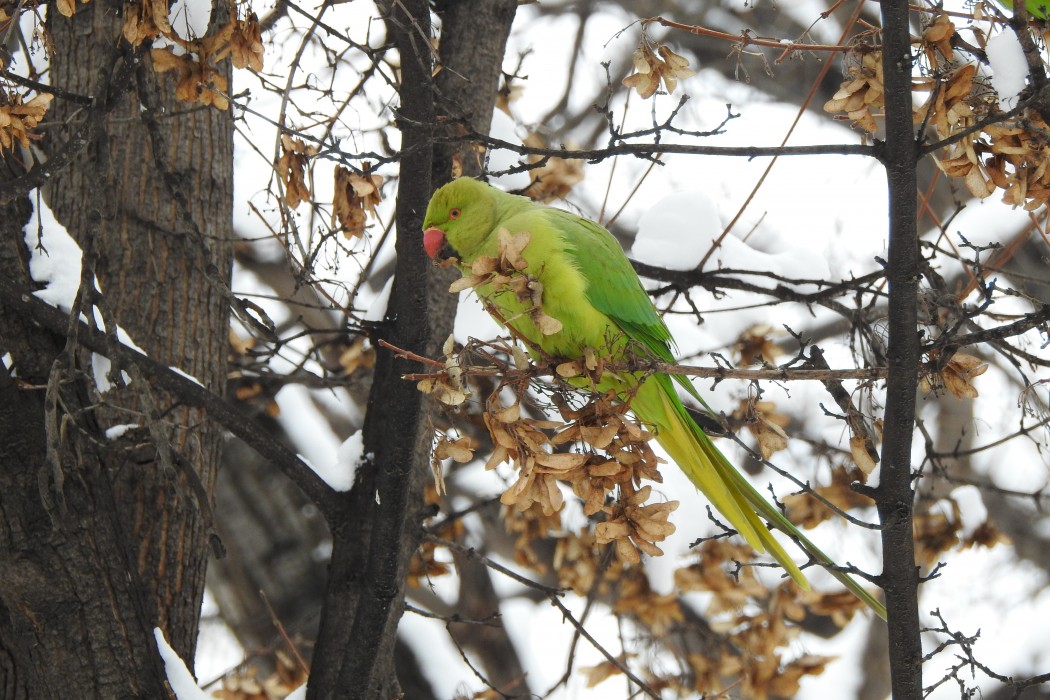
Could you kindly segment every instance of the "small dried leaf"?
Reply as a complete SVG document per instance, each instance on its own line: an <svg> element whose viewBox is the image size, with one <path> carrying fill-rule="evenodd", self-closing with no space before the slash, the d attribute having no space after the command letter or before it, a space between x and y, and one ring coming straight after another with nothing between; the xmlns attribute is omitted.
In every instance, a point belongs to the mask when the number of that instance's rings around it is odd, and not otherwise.
<svg viewBox="0 0 1050 700"><path fill-rule="evenodd" d="M39 94L23 104L21 95L7 95L6 104L0 104L0 151L11 148L16 141L24 147L29 148L31 140L38 138L33 132L43 118L53 98L52 94Z"/></svg>
<svg viewBox="0 0 1050 700"><path fill-rule="evenodd" d="M548 336L561 332L563 328L562 322L548 315L537 309L532 313L532 320L543 335Z"/></svg>
<svg viewBox="0 0 1050 700"><path fill-rule="evenodd" d="M506 461L510 458L510 453L507 448L501 445L497 445L490 456L485 465L485 470L491 470L500 464Z"/></svg>
<svg viewBox="0 0 1050 700"><path fill-rule="evenodd" d="M862 472L866 478L874 470L876 463L872 458L867 449L868 441L862 436L857 435L850 438L849 442L851 454L856 465Z"/></svg>
<svg viewBox="0 0 1050 700"><path fill-rule="evenodd" d="M582 360L575 360L573 361L561 363L556 366L556 373L563 378L570 378L582 375L583 373Z"/></svg>
<svg viewBox="0 0 1050 700"><path fill-rule="evenodd" d="M278 162L278 173L285 187L285 199L288 206L294 209L302 202L308 200L312 194L306 182L306 171L308 158L316 154L316 149L308 146L300 139L295 138L283 133L281 137L282 153Z"/></svg>
<svg viewBox="0 0 1050 700"><path fill-rule="evenodd" d="M521 417L520 404L515 403L503 409L496 414L497 420L503 423L513 423L518 421Z"/></svg>
<svg viewBox="0 0 1050 700"><path fill-rule="evenodd" d="M478 256L472 264L470 269L473 274L480 277L487 275L499 269L499 259L489 256Z"/></svg>
<svg viewBox="0 0 1050 700"><path fill-rule="evenodd" d="M635 89L641 99L647 99L655 94L660 84L659 74L651 71L642 72L640 71L626 77L621 81L624 86L631 89Z"/></svg>
<svg viewBox="0 0 1050 700"><path fill-rule="evenodd" d="M234 67L241 69L248 67L255 71L262 71L264 50L261 39L261 28L256 14L252 11L245 20L233 20L232 45L231 55Z"/></svg>
<svg viewBox="0 0 1050 700"><path fill-rule="evenodd" d="M367 344L366 338L362 337L357 337L339 356L338 362L347 374L351 374L360 369L370 369L374 367L376 354L374 348Z"/></svg>
<svg viewBox="0 0 1050 700"><path fill-rule="evenodd" d="M618 559L626 564L638 564L641 560L638 550L634 546L632 542L627 538L620 538L615 541L615 549Z"/></svg>
<svg viewBox="0 0 1050 700"><path fill-rule="evenodd" d="M441 403L451 406L456 406L465 402L469 395L461 388L455 386L443 377L438 378L424 378L417 383L417 389L423 393L427 394Z"/></svg>
<svg viewBox="0 0 1050 700"><path fill-rule="evenodd" d="M498 233L500 257L502 262L516 270L525 270L528 266L528 262L523 256L523 252L531 240L531 232L523 231L512 234L505 228L500 228Z"/></svg>
<svg viewBox="0 0 1050 700"><path fill-rule="evenodd" d="M583 454L571 453L542 453L536 455L536 463L545 467L561 471L567 471L581 467L587 462L588 456Z"/></svg>
<svg viewBox="0 0 1050 700"><path fill-rule="evenodd" d="M641 44L632 55L635 73L623 79L622 84L626 87L635 89L641 98L646 99L656 93L661 81L669 93L676 89L678 80L690 77L696 73L688 67L689 61L663 45L659 45L655 53L648 38L643 36Z"/></svg>
<svg viewBox="0 0 1050 700"><path fill-rule="evenodd" d="M588 688L593 688L609 678L622 672L617 666L607 660L594 666L585 667L581 667L580 670L586 677L586 683Z"/></svg>
<svg viewBox="0 0 1050 700"><path fill-rule="evenodd" d="M382 177L370 171L371 166L366 161L362 168L362 173L356 173L337 165L334 172L335 182L333 204L333 228L337 223L346 238L360 236L364 233L368 216L375 217L375 207L382 200L381 193Z"/></svg>
<svg viewBox="0 0 1050 700"><path fill-rule="evenodd" d="M605 544L614 540L625 538L629 535L630 531L628 526L625 522L617 521L609 521L600 523L595 526L595 536L597 544Z"/></svg>
<svg viewBox="0 0 1050 700"><path fill-rule="evenodd" d="M604 449L609 446L618 432L619 426L612 424L600 427L583 427L581 430L581 438L591 446L598 449Z"/></svg>
<svg viewBox="0 0 1050 700"><path fill-rule="evenodd" d="M473 460L473 447L471 439L467 436L461 437L455 440L451 440L446 436L441 436L437 442L434 449L434 456L438 459L442 459L451 458L455 461L461 463L467 463Z"/></svg>
<svg viewBox="0 0 1050 700"><path fill-rule="evenodd" d="M529 170L530 184L523 194L537 201L548 202L566 198L572 190L584 177L583 161L573 159L566 159L555 157L545 158L538 156L530 156L527 161L536 166ZM524 141L524 145L535 148L544 148L550 145L543 136L534 132L527 135Z"/></svg>
<svg viewBox="0 0 1050 700"><path fill-rule="evenodd" d="M473 275L465 275L452 283L449 288L449 293L456 294L484 283L484 278Z"/></svg>
<svg viewBox="0 0 1050 700"><path fill-rule="evenodd" d="M527 353L518 345L514 345L512 349L512 354L514 362L515 368L519 370L527 370L531 365Z"/></svg>

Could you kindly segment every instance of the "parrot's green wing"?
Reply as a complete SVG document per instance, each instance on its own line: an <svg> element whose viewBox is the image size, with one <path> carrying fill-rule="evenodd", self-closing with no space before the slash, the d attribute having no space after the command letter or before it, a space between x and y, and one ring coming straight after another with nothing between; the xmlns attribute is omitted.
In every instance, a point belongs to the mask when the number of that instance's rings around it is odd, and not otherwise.
<svg viewBox="0 0 1050 700"><path fill-rule="evenodd" d="M586 293L589 301L595 308L613 319L634 339L641 342L660 359L673 362L670 346L673 339L618 243L607 230L595 223L561 210L550 209L546 212L569 245L567 252L573 257L573 261L588 282Z"/></svg>
<svg viewBox="0 0 1050 700"><path fill-rule="evenodd" d="M641 344L655 359L672 364L676 361L672 353L674 340L619 244L606 229L595 223L561 210L548 209L551 222L562 234L569 245L567 251L573 258L573 262L588 282L586 296L593 307L607 316L631 339ZM710 412L709 407L686 376L677 374L672 378Z"/></svg>

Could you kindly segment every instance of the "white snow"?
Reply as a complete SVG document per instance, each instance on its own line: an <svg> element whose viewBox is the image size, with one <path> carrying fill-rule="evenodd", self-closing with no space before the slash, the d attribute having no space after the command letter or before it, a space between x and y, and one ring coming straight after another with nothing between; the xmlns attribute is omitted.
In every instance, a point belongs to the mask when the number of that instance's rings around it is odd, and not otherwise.
<svg viewBox="0 0 1050 700"><path fill-rule="evenodd" d="M165 665L165 671L170 686L177 700L213 700L211 694L201 689L181 658L168 643L161 628L155 627L154 634L158 650Z"/></svg>
<svg viewBox="0 0 1050 700"><path fill-rule="evenodd" d="M109 378L109 374L112 364L109 358L98 353L92 353L91 358L94 383L100 393L104 394L113 388L113 385ZM131 383L131 377L123 370L121 370L121 377L125 385Z"/></svg>
<svg viewBox="0 0 1050 700"><path fill-rule="evenodd" d="M979 489L975 486L960 486L952 491L951 497L958 504L962 523L962 529L959 537L967 537L972 535L977 528L987 520L988 512L985 506Z"/></svg>
<svg viewBox="0 0 1050 700"><path fill-rule="evenodd" d="M206 586L202 600L200 628L195 658L195 670L203 688L210 689L219 687L214 681L224 675L231 669L241 664L245 657L245 651L230 628L220 615L219 607L210 589Z"/></svg>
<svg viewBox="0 0 1050 700"><path fill-rule="evenodd" d="M337 452L333 473L322 476L331 487L338 491L348 491L353 486L358 466L364 461L371 458L371 455L364 453L363 432L359 430L353 433L350 437L341 444Z"/></svg>
<svg viewBox="0 0 1050 700"><path fill-rule="evenodd" d="M701 191L684 191L671 194L661 199L643 213L638 223L638 231L631 252L632 256L640 262L673 270L688 270L696 268L710 248L713 236L720 234L723 228L718 211L709 197Z"/></svg>
<svg viewBox="0 0 1050 700"><path fill-rule="evenodd" d="M301 386L287 385L276 394L275 399L280 409L278 419L294 442L310 461L317 463L333 460L341 441L333 434L326 421L313 402L309 391Z"/></svg>
<svg viewBox="0 0 1050 700"><path fill-rule="evenodd" d="M381 322L385 317L394 281L394 276L391 276L386 282L380 292L368 308L363 320L371 322Z"/></svg>
<svg viewBox="0 0 1050 700"><path fill-rule="evenodd" d="M420 662L420 668L438 698L448 698L470 696L460 692L466 687L481 686L463 663L459 653L451 642L445 624L440 620L424 617L411 612L406 612L400 621L398 627L400 637L409 647Z"/></svg>
<svg viewBox="0 0 1050 700"><path fill-rule="evenodd" d="M128 431L140 427L139 424L131 423L127 424L120 424L112 426L106 429L104 433L105 437L109 440L116 440L123 436Z"/></svg>
<svg viewBox="0 0 1050 700"><path fill-rule="evenodd" d="M469 338L492 339L502 335L506 335L506 331L499 326L485 310L472 289L471 291L460 293L454 326L454 335L456 340L461 343L466 343Z"/></svg>
<svg viewBox="0 0 1050 700"><path fill-rule="evenodd" d="M209 0L175 0L169 11L169 20L176 33L184 39L196 39L206 35L211 15L211 4Z"/></svg>
<svg viewBox="0 0 1050 700"><path fill-rule="evenodd" d="M299 457L334 490L347 491L353 484L353 466L343 463L339 455L350 456L353 452L355 439L359 442L360 438L352 437L345 441L339 440L332 431L325 416L319 410L310 391L300 386L288 385L280 390L275 398L280 408L278 419L300 451Z"/></svg>
<svg viewBox="0 0 1050 700"><path fill-rule="evenodd" d="M673 270L694 270L717 242L724 229L718 209L710 197L700 191L682 191L665 196L644 212L639 219L637 236L631 250L631 255L640 262ZM830 273L827 262L823 257L814 255L808 247L789 247L781 253L764 252L737 236L739 230L733 229L717 246L705 267L717 267L774 273L790 279L829 279Z"/></svg>
<svg viewBox="0 0 1050 700"><path fill-rule="evenodd" d="M63 225L59 223L45 201L34 192L29 195L34 204L34 211L25 228L25 242L30 254L29 272L32 279L48 286L34 292L34 296L64 311L71 310L80 286L83 255L82 251ZM107 376L111 366L110 358L94 352L91 357L93 375L96 386L101 393L105 393L113 387ZM117 338L123 344L143 354L148 354L133 341L128 333L118 325L116 329ZM105 330L108 325L97 307L91 309L97 326ZM132 378L123 370L121 375L125 383L129 383ZM97 278L94 283L96 288L102 292ZM82 313L81 320L87 323L87 319Z"/></svg>
<svg viewBox="0 0 1050 700"><path fill-rule="evenodd" d="M148 353L133 340L123 327L118 325L116 329L117 340L123 345L132 349L144 355L148 355Z"/></svg>
<svg viewBox="0 0 1050 700"><path fill-rule="evenodd" d="M173 366L169 366L170 370L184 378L203 388L203 384L200 380L193 376L178 368Z"/></svg>
<svg viewBox="0 0 1050 700"><path fill-rule="evenodd" d="M1016 105L1018 94L1025 88L1028 75L1027 62L1022 47L1013 31L1005 29L989 39L986 48L987 55L993 71L992 85L999 96L999 104L1002 109L1010 109Z"/></svg>
<svg viewBox="0 0 1050 700"><path fill-rule="evenodd" d="M70 311L80 286L82 251L63 225L58 222L53 213L40 196L34 191L29 195L35 206L33 214L25 229L25 241L31 256L29 267L30 276L34 281L48 284L45 288L34 292L35 296L65 311Z"/></svg>

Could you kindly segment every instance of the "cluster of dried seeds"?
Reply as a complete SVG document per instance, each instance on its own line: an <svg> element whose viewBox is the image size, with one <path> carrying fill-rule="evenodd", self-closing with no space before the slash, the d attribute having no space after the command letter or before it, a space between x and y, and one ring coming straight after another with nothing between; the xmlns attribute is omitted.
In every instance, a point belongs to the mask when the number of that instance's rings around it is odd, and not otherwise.
<svg viewBox="0 0 1050 700"><path fill-rule="evenodd" d="M925 392L947 389L951 393L957 398L976 398L979 394L973 383L974 379L987 371L988 365L978 358L968 354L957 352L942 367L939 372L924 374L920 379L920 389ZM935 362L939 356L937 351L931 351L930 360Z"/></svg>
<svg viewBox="0 0 1050 700"><path fill-rule="evenodd" d="M303 140L282 133L281 140L281 153L277 167L277 173L285 188L285 203L294 210L301 202L310 200L311 190L306 180L309 158L317 153L317 148L307 145Z"/></svg>
<svg viewBox="0 0 1050 700"><path fill-rule="evenodd" d="M666 46L661 44L655 45L644 33L640 45L635 51L632 57L635 72L621 81L624 86L636 90L639 96L645 100L655 94L662 81L667 92L671 93L676 89L678 80L693 76L696 72L689 68L689 61Z"/></svg>
<svg viewBox="0 0 1050 700"><path fill-rule="evenodd" d="M356 173L337 164L334 171L335 184L333 204L332 227L339 227L346 238L359 237L364 233L368 217L376 217L375 207L382 200L381 189L383 178L379 175L371 172L371 163L365 162L362 167L362 173Z"/></svg>
<svg viewBox="0 0 1050 700"><path fill-rule="evenodd" d="M23 95L15 94L9 94L0 90L0 152L11 149L16 142L26 149L30 146L31 140L39 138L33 131L43 119L53 98L51 94L39 94L26 101Z"/></svg>
<svg viewBox="0 0 1050 700"><path fill-rule="evenodd" d="M880 116L885 104L882 51L863 45L859 45L847 55L847 77L836 94L824 106L824 110L830 113L844 112L852 122L869 133L875 133L878 129L875 116Z"/></svg>
<svg viewBox="0 0 1050 700"><path fill-rule="evenodd" d="M913 91L930 93L928 99L914 109L914 122L930 129L941 139L957 138L945 147L936 162L944 173L961 181L973 197L985 198L1001 190L1004 203L1034 211L1050 203L1050 128L1037 108L1027 108L1014 115L995 120L1002 113L999 108L999 96L979 71L977 58L958 49L956 45L971 46L958 36L958 29L946 13L933 15L917 42L924 59L924 75L913 79ZM854 46L845 58L847 76L840 89L823 107L830 113L844 112L854 125L871 134L876 133L884 104L883 57L877 46L862 43ZM987 42L985 29L975 25L967 28L973 33L973 44L982 49ZM1002 26L997 31L1011 31Z"/></svg>

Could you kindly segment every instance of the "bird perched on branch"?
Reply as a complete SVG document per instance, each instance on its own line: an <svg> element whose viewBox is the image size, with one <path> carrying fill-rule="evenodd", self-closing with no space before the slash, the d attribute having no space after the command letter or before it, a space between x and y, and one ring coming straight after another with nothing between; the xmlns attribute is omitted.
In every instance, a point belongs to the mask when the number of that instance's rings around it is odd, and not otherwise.
<svg viewBox="0 0 1050 700"><path fill-rule="evenodd" d="M430 258L456 257L479 297L490 304L498 321L511 326L535 354L574 360L591 351L609 361L624 363L637 360L673 363L673 338L619 244L605 228L579 216L503 192L477 180L462 177L439 188L432 197L425 216L423 244ZM854 579L836 568L835 564L735 469L691 417L675 391L675 383L706 407L705 403L686 376L637 372L606 372L594 388L599 391L615 390L640 420L654 428L657 441L710 502L757 551L767 552L805 589L809 582L765 523L784 533L884 619L885 607ZM505 274L503 283L492 284L492 271L477 270L480 259L483 267L504 265L519 273L517 285Z"/></svg>

